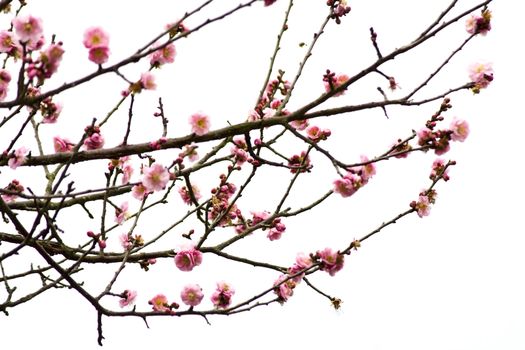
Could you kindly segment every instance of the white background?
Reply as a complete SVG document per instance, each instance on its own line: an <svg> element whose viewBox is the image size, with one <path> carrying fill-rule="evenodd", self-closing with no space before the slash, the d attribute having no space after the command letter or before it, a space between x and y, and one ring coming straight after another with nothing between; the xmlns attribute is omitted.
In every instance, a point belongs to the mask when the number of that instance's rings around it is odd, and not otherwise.
<svg viewBox="0 0 525 350"><path fill-rule="evenodd" d="M448 157L458 160L448 183L438 185L439 199L430 216L422 219L414 215L397 223L366 242L360 251L348 257L345 268L334 277L319 273L311 278L322 290L343 300L342 310L334 311L327 300L301 284L289 302L229 317L210 317L211 327L198 317L149 319L149 330L140 319L104 319L105 348L181 347L246 349L335 347L365 349L525 349L525 299L522 214L522 132L524 126L521 85L523 81L520 16L524 7L518 2L506 6L496 3L491 6L494 14L493 31L460 53L443 76L420 95L424 97L467 81L467 65L478 60L494 62L495 81L477 97L466 91L452 97L453 110L446 115L468 119L472 133L464 144L454 144ZM281 0L268 9L257 4L178 43L176 62L158 72L158 91L142 93L135 113L144 119L131 140L143 142L158 136L160 122L151 118L157 98L162 95L170 118L170 137L188 134L187 116L200 109L212 117L212 129L243 120L257 98L287 1ZM379 164L376 177L351 199L332 196L324 207L290 223L282 241L268 243L264 238L243 247L282 265L292 264L296 252L339 246L363 235L407 208L420 189L427 185L432 155ZM58 85L94 70L81 43L84 28L98 24L111 33L111 63L130 54L193 5L193 1L111 1L70 2L62 1L33 2L26 11L43 18L46 34L56 33L66 50L60 73L50 83ZM352 75L372 63L376 55L369 41L368 28L374 25L383 54L414 39L449 1L397 1L352 1L352 11L340 27L330 23L289 106L293 110L323 92L321 77L327 68ZM47 349L96 348L96 314L80 296L56 290L10 311L10 317L0 316L1 349L40 347ZM397 138L419 128L438 107L438 103L421 108L390 108L388 121L380 110L316 121L321 127L330 127L334 134L327 144L343 161L355 161L361 153L371 156L381 153ZM269 286L277 275L247 268L214 271L206 261L190 276L176 271L171 261L158 264L147 275L131 266L121 287L139 289L138 305L145 309L149 298L162 291L175 300L182 285L196 277L209 295L216 280L227 278L237 290L236 297L247 296L250 284ZM47 130L49 138L58 133L75 139L91 118L108 112L125 86L115 77L63 94L64 112L56 128ZM394 74L404 92L423 78L466 37L463 21L437 40L386 66L386 74ZM291 80L304 49L297 44L309 41L325 15L324 1L297 1L278 65ZM304 203L329 189L335 174L318 164L319 176L304 184L304 193L293 196L297 203ZM325 104L329 106L379 100L375 87L385 82L378 79L349 90L345 96ZM261 211L271 198L260 196L275 184L272 177L245 201ZM220 4L188 23L190 27L238 2L218 0ZM117 122L112 127L119 131L118 136L106 131L109 147L118 143L122 131ZM146 69L146 64L127 71L132 76ZM464 0L457 5L464 10L476 1ZM90 283L96 286L99 275L92 274ZM164 217L149 218L151 227ZM78 234L87 230L75 221ZM155 280L161 280L164 290L158 290ZM127 105L120 120L125 120Z"/></svg>

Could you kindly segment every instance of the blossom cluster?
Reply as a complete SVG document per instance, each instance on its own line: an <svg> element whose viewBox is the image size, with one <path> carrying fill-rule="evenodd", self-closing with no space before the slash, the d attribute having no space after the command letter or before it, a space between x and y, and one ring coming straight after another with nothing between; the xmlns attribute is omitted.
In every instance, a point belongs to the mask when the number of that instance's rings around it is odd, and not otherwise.
<svg viewBox="0 0 525 350"><path fill-rule="evenodd" d="M87 29L84 33L84 37L83 42L84 46L89 50L88 56L89 60L96 64L101 65L108 61L110 52L109 47L109 36L102 28L98 27L92 27Z"/></svg>
<svg viewBox="0 0 525 350"><path fill-rule="evenodd" d="M491 29L491 22L492 14L490 10L484 9L480 15L472 15L467 19L466 24L466 29L468 33L473 34L479 34L486 35Z"/></svg>
<svg viewBox="0 0 525 350"><path fill-rule="evenodd" d="M368 183L369 179L376 173L376 168L373 162L372 162L365 156L361 156L362 165L348 169L346 174L342 178L338 179L333 182L334 187L333 191L339 194L343 197L348 197L354 194L355 192Z"/></svg>

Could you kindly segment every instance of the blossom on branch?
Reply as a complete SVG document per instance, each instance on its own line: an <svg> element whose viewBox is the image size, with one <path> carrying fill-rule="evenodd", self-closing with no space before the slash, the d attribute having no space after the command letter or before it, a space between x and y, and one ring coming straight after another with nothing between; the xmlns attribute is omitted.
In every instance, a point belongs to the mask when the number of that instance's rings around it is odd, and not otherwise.
<svg viewBox="0 0 525 350"><path fill-rule="evenodd" d="M466 21L466 29L469 34L480 34L484 36L491 30L491 22L492 14L490 10L486 9L482 11L481 16L471 14L469 18Z"/></svg>
<svg viewBox="0 0 525 350"><path fill-rule="evenodd" d="M26 161L28 150L24 147L22 146L16 150L11 153L8 161L8 165L11 169L15 169Z"/></svg>
<svg viewBox="0 0 525 350"><path fill-rule="evenodd" d="M454 118L451 123L449 128L452 132L451 136L451 140L463 142L468 136L470 131L468 122L467 121Z"/></svg>
<svg viewBox="0 0 525 350"><path fill-rule="evenodd" d="M148 192L156 191L160 191L164 189L170 179L170 176L168 171L165 167L158 163L154 163L149 167L145 167L143 170L143 174L142 183L145 188Z"/></svg>
<svg viewBox="0 0 525 350"><path fill-rule="evenodd" d="M21 42L26 43L30 41L35 41L35 42L39 40L43 32L42 19L34 17L30 15L26 16L19 16L13 19L12 23L15 31L16 35Z"/></svg>
<svg viewBox="0 0 525 350"><path fill-rule="evenodd" d="M486 88L493 80L493 71L491 63L476 63L469 66L469 76L473 84L472 91L477 94L482 89Z"/></svg>
<svg viewBox="0 0 525 350"><path fill-rule="evenodd" d="M326 271L331 276L333 276L344 267L344 255L336 251L334 251L330 248L326 248L321 251L317 251L316 256L321 262L321 270Z"/></svg>
<svg viewBox="0 0 525 350"><path fill-rule="evenodd" d="M211 296L211 300L214 306L218 309L225 309L230 306L232 297L235 293L235 291L230 285L223 281L217 283L217 287L215 291Z"/></svg>
<svg viewBox="0 0 525 350"><path fill-rule="evenodd" d="M180 294L182 302L187 305L192 306L196 306L200 304L204 296L202 289L199 285L195 284L189 284L184 287Z"/></svg>
<svg viewBox="0 0 525 350"><path fill-rule="evenodd" d="M119 304L121 308L125 308L124 307L133 305L135 301L137 294L138 293L134 290L126 290L122 293L122 297L119 301Z"/></svg>
<svg viewBox="0 0 525 350"><path fill-rule="evenodd" d="M71 151L72 150L74 145L69 139L65 138L61 138L57 136L56 136L54 137L53 138L53 143L54 149L56 153L67 152Z"/></svg>
<svg viewBox="0 0 525 350"><path fill-rule="evenodd" d="M175 263L178 268L182 271L192 271L194 267L199 266L202 262L202 253L193 246L188 248L181 250L177 252L174 258Z"/></svg>
<svg viewBox="0 0 525 350"><path fill-rule="evenodd" d="M207 115L200 113L195 113L189 118L189 122L191 126L192 130L192 132L199 136L201 136L205 134L209 131L210 127L210 123L209 118Z"/></svg>

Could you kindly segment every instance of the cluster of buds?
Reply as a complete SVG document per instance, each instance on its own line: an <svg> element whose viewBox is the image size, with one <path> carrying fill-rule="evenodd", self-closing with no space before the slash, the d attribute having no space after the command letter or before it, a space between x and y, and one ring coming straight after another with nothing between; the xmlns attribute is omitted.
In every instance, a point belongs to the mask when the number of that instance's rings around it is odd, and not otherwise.
<svg viewBox="0 0 525 350"><path fill-rule="evenodd" d="M323 79L325 90L328 93L338 88L349 80L349 77L345 74L341 74L337 75L337 74L327 69L325 74L323 75ZM342 90L333 95L335 96L340 96L344 94L346 90Z"/></svg>
<svg viewBox="0 0 525 350"><path fill-rule="evenodd" d="M87 236L93 239L98 245L101 250L105 249L107 245L106 241L102 236L101 234L96 234L92 231L87 231Z"/></svg>
<svg viewBox="0 0 525 350"><path fill-rule="evenodd" d="M327 0L327 5L332 9L331 18L334 19L337 24L341 24L341 17L345 16L351 11L351 7L347 5L347 1L345 0Z"/></svg>
<svg viewBox="0 0 525 350"><path fill-rule="evenodd" d="M252 121L269 118L274 116L276 111L281 107L283 98L288 94L292 84L287 80L284 79L284 71L280 70L277 78L268 83L262 97L258 102L256 107L250 114L248 120ZM285 115L290 112L283 110L281 114ZM278 94L282 95L278 99Z"/></svg>
<svg viewBox="0 0 525 350"><path fill-rule="evenodd" d="M227 214L225 212L230 206L229 200L234 193L235 193L237 189L235 185L227 181L226 175L222 174L220 176L220 183L219 187L211 189L212 197L211 201L212 205L211 209L208 215L209 219L214 220L221 216L222 216L219 225L223 226L231 223L237 216L237 209L234 204Z"/></svg>

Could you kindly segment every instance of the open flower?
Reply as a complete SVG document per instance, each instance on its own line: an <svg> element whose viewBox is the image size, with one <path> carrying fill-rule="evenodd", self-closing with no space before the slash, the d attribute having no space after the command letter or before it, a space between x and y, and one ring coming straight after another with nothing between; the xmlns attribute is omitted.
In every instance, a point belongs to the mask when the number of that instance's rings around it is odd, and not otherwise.
<svg viewBox="0 0 525 350"><path fill-rule="evenodd" d="M179 251L174 258L176 266L182 271L191 271L195 267L202 263L202 253L196 249L193 246Z"/></svg>
<svg viewBox="0 0 525 350"><path fill-rule="evenodd" d="M27 16L19 16L13 19L12 23L15 31L15 33L21 42L27 42L32 41L37 42L43 34L42 20L38 18L29 15Z"/></svg>
<svg viewBox="0 0 525 350"><path fill-rule="evenodd" d="M181 298L183 302L187 305L192 306L196 306L201 303L202 299L203 299L204 295L202 292L202 288L199 285L195 284L190 284L185 286L181 292Z"/></svg>
<svg viewBox="0 0 525 350"><path fill-rule="evenodd" d="M160 191L164 189L170 178L169 172L165 167L158 163L154 163L149 167L144 168L143 172L144 174L142 179L142 183L145 188L148 192L153 191Z"/></svg>
<svg viewBox="0 0 525 350"><path fill-rule="evenodd" d="M330 276L334 276L336 272L340 271L344 265L344 255L341 254L329 248L325 248L324 250L318 251L316 255L321 261L321 270L328 272Z"/></svg>
<svg viewBox="0 0 525 350"><path fill-rule="evenodd" d="M196 113L191 116L189 120L192 130L192 132L199 136L206 134L209 131L210 127L210 123L209 118L207 115L200 113Z"/></svg>
<svg viewBox="0 0 525 350"><path fill-rule="evenodd" d="M28 151L25 147L22 146L15 151L11 154L8 161L8 165L11 169L15 169L26 161L26 158Z"/></svg>

